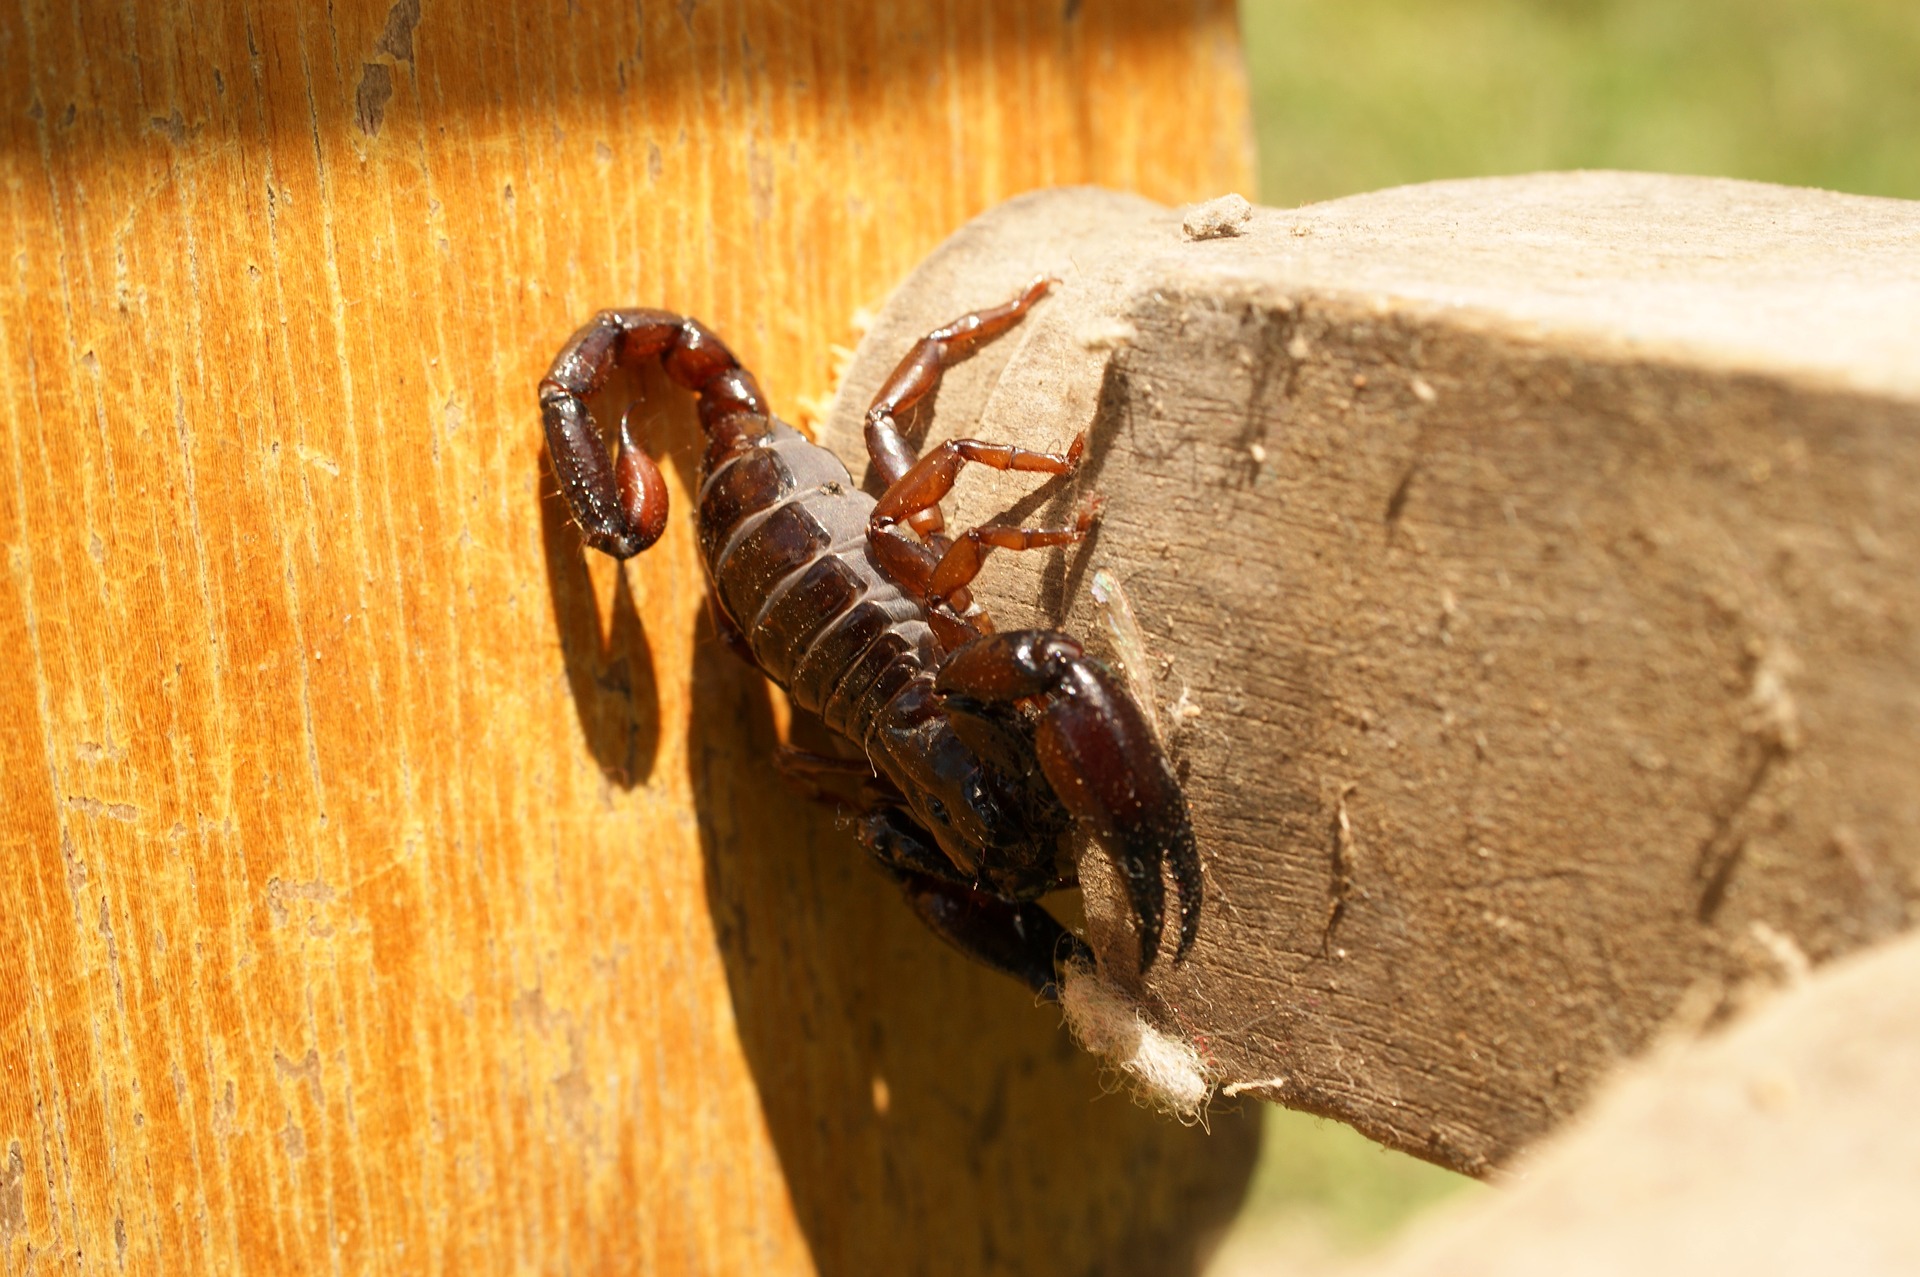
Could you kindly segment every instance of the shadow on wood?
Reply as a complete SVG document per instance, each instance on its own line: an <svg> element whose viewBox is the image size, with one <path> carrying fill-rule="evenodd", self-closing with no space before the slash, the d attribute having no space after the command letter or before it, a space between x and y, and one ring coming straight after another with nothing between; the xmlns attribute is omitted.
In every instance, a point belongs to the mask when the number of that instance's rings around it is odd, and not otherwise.
<svg viewBox="0 0 1920 1277"><path fill-rule="evenodd" d="M645 784L652 773L661 731L659 699L645 619L638 614L625 573L617 576L608 619L602 619L584 558L579 533L567 515L547 454L542 450L537 495L550 594L568 682L584 741L609 781L625 789Z"/></svg>

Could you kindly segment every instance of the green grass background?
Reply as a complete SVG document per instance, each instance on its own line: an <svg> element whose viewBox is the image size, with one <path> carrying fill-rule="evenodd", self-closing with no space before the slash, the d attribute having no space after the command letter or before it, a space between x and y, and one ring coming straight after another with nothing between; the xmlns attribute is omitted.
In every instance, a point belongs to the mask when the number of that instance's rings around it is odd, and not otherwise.
<svg viewBox="0 0 1920 1277"><path fill-rule="evenodd" d="M1552 169L1617 168L1726 176L1920 199L1920 0L1242 0L1242 23L1256 113L1264 203L1290 205L1410 182Z"/></svg>
<svg viewBox="0 0 1920 1277"><path fill-rule="evenodd" d="M1242 0L1242 21L1260 152L1262 202L1285 206L1425 180L1577 168L1616 168L1726 176L1920 200L1920 0ZM1302 1271L1382 1245L1433 1204L1477 1189L1460 1177L1372 1145L1344 1127L1272 1108L1267 1114L1262 1157L1240 1221L1216 1272L1237 1271L1252 1254L1292 1256L1289 1270Z"/></svg>

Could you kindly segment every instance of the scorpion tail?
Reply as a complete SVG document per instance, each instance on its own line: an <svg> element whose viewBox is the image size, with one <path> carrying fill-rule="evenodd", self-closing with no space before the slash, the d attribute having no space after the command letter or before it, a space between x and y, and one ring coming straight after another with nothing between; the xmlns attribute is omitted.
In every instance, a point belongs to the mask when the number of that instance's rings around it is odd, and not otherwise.
<svg viewBox="0 0 1920 1277"><path fill-rule="evenodd" d="M612 463L587 401L601 391L616 368L658 358L671 380L699 395L701 423L711 437L724 432L732 418L764 423L768 412L758 385L720 340L697 321L664 310L603 310L569 339L538 386L549 454L563 495L588 545L623 560L649 547L666 529L668 492L657 466L633 440L624 415L620 424L618 452Z"/></svg>
<svg viewBox="0 0 1920 1277"><path fill-rule="evenodd" d="M953 652L937 676L936 689L944 694L991 704L1038 697L1045 702L1033 741L1041 770L1068 813L1088 827L1119 870L1136 924L1141 971L1147 970L1159 952L1166 911L1165 879L1170 876L1178 895L1178 937L1174 961L1185 959L1197 936L1203 895L1203 877L1190 817L1180 783L1144 714L1122 687L1072 639L1055 631L1007 631L985 636Z"/></svg>

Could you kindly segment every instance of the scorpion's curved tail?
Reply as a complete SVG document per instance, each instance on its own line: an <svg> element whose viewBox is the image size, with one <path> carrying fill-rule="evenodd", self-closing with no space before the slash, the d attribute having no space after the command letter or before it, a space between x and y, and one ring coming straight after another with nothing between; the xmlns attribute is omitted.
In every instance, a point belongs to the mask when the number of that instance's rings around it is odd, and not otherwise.
<svg viewBox="0 0 1920 1277"><path fill-rule="evenodd" d="M617 367L658 357L671 380L698 395L701 425L716 443L763 429L768 410L756 380L711 331L692 318L653 309L603 310L571 337L538 387L548 448L563 495L588 544L621 560L650 547L665 530L668 502L666 485L654 461L630 438L624 418L620 424L618 452L610 462L600 429L586 404Z"/></svg>

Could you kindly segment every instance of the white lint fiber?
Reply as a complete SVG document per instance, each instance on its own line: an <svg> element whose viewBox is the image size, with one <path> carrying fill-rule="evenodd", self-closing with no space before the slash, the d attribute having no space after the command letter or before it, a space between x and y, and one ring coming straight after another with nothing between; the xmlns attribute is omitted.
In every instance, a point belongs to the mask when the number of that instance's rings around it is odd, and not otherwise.
<svg viewBox="0 0 1920 1277"><path fill-rule="evenodd" d="M1093 967L1078 962L1065 968L1061 1002L1070 1032L1083 1049L1111 1063L1128 1076L1146 1101L1190 1121L1200 1117L1212 1088L1199 1053L1190 1043L1153 1027L1126 995L1103 980Z"/></svg>

